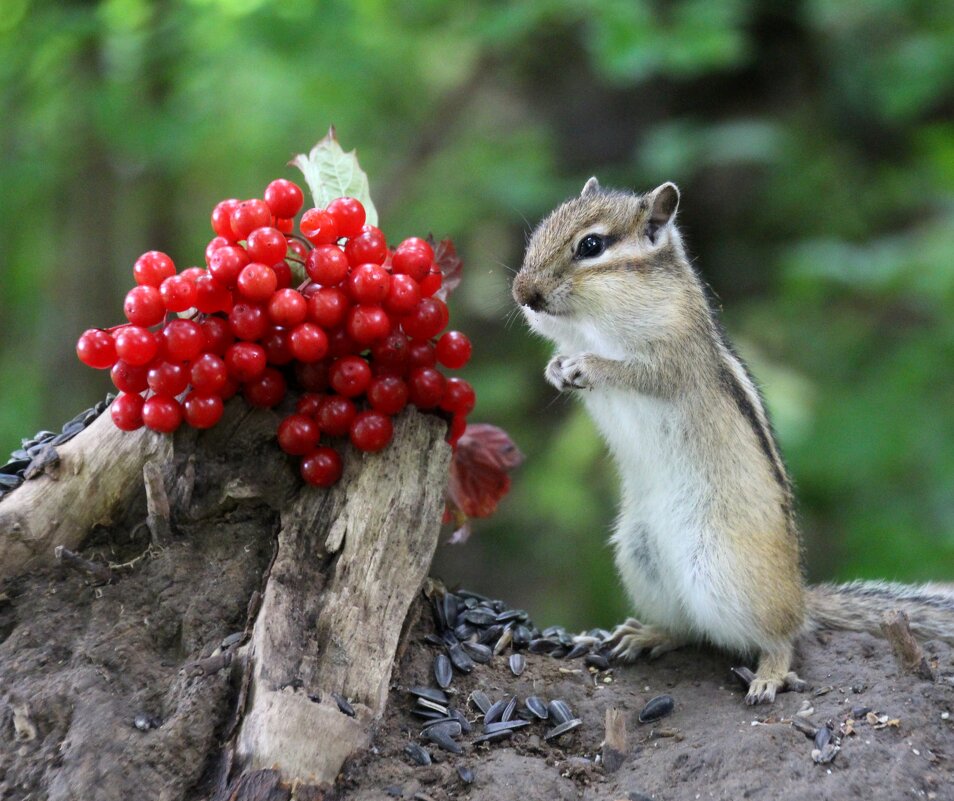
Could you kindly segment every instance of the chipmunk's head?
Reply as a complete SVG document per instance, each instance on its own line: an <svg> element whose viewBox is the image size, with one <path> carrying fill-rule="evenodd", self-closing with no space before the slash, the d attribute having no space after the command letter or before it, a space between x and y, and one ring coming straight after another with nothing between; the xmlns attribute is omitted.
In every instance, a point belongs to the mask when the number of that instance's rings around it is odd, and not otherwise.
<svg viewBox="0 0 954 801"><path fill-rule="evenodd" d="M534 329L551 339L564 340L569 332L589 331L598 336L645 335L675 324L684 316L683 290L691 273L674 220L679 201L679 189L669 182L644 195L601 188L596 178L589 179L578 197L566 201L541 222L530 239L522 266L513 283L512 293Z"/></svg>

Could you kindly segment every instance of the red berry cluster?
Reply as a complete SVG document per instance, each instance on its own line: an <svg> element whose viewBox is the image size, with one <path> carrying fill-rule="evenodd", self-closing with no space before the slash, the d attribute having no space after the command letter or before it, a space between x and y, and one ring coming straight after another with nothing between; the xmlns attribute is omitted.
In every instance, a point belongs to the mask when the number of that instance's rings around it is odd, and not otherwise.
<svg viewBox="0 0 954 801"><path fill-rule="evenodd" d="M280 178L268 184L263 199L223 200L212 211L213 238L205 249L206 268L190 267L178 273L171 257L155 250L142 255L132 268L137 285L125 296L126 325L84 331L76 346L81 362L97 369L108 369L120 394L109 408L118 428L131 431L143 426L169 434L183 422L200 429L213 427L223 415L223 401L240 391L251 406L274 407L284 399L290 381L301 393L294 413L284 418L278 429L278 442L285 452L302 457L301 474L308 483L326 487L338 481L343 467L332 438L347 436L360 451L384 449L392 437L392 418L408 404L445 414L450 421L449 441L456 445L476 400L471 384L460 378L443 376L437 365L456 370L469 362L472 344L462 332L444 332L448 322L447 305L435 295L443 283L430 243L413 237L390 250L380 229L365 223L365 209L358 199L343 197L304 212L295 235L294 219L304 203L301 189L292 182ZM309 278L295 289L289 261L301 265ZM166 318L192 310L191 316Z"/></svg>

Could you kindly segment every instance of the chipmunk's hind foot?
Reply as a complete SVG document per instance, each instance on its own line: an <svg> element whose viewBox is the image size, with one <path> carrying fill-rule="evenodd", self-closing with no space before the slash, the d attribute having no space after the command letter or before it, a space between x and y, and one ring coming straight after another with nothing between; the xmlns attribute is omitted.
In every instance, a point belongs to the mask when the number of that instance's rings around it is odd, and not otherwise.
<svg viewBox="0 0 954 801"><path fill-rule="evenodd" d="M610 659L622 662L632 662L646 652L650 658L656 658L685 644L680 640L676 639L666 631L655 626L643 624L630 617L624 623L617 626L609 637L602 644L611 648Z"/></svg>
<svg viewBox="0 0 954 801"><path fill-rule="evenodd" d="M751 705L773 702L777 693L786 691L803 692L807 685L795 672L790 670L792 654L791 645L776 651L762 653L754 679L750 683L745 699L746 704Z"/></svg>

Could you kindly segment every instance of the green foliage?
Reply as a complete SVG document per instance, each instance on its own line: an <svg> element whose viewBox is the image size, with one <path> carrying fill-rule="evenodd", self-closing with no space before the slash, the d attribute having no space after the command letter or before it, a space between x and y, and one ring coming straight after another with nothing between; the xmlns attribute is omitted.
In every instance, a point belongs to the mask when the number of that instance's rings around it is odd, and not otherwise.
<svg viewBox="0 0 954 801"><path fill-rule="evenodd" d="M306 0L102 0L92 3L10 0L0 20L0 246L2 345L0 352L0 445L58 423L103 394L108 382L77 364L71 345L85 326L116 323L134 257L150 248L166 249L182 267L201 258L212 204L225 197L257 195L274 176L297 177L282 165L334 124L346 146L359 148L385 231L394 239L428 233L453 236L468 267L452 307L454 322L475 340L475 363L464 372L479 389L476 417L507 427L527 455L511 496L463 549L442 549L437 567L445 576L523 604L541 621L608 625L626 612L605 540L614 515L616 477L591 423L569 399L555 398L540 377L549 349L512 319L508 270L519 265L526 228L595 172L605 184L649 188L671 178L683 189L681 220L702 271L725 307L727 326L762 383L799 491L810 576L954 579L954 124L954 9L940 0L754 2L750 0L539 0L527 3Z"/></svg>

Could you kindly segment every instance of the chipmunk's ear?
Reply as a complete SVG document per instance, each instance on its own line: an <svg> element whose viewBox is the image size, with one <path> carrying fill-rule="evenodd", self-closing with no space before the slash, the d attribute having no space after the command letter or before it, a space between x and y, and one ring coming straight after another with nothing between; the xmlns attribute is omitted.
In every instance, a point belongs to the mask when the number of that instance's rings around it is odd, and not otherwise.
<svg viewBox="0 0 954 801"><path fill-rule="evenodd" d="M597 178L594 176L588 179L583 188L581 193L581 197L586 197L598 193L600 190L600 186Z"/></svg>
<svg viewBox="0 0 954 801"><path fill-rule="evenodd" d="M677 210L680 197L679 189L671 182L667 182L654 189L648 196L650 210L646 225L646 235L654 244L660 230L670 223Z"/></svg>

